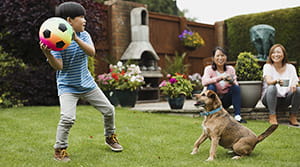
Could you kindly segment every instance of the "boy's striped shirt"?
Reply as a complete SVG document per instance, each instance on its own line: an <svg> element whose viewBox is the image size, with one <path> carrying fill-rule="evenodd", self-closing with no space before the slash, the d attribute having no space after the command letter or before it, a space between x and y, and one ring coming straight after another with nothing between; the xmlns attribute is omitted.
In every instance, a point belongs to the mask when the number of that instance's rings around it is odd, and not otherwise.
<svg viewBox="0 0 300 167"><path fill-rule="evenodd" d="M56 58L63 60L63 69L56 72L58 95L65 93L82 93L89 92L97 86L92 76L88 69L88 56L84 52L74 40L72 40L71 45L64 50L60 51L51 51L52 55ZM94 45L88 32L84 31L76 34L80 39L89 44Z"/></svg>

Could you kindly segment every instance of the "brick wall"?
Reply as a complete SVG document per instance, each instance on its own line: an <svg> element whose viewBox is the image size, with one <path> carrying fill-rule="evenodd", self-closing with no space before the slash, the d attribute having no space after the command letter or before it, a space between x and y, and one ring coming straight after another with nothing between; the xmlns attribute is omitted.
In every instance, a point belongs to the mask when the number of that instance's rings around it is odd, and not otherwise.
<svg viewBox="0 0 300 167"><path fill-rule="evenodd" d="M125 1L118 1L112 5L111 8L110 18L111 24L111 42L110 40L111 45L110 54L118 59L120 59L122 55L125 51L129 44L131 40L130 16L130 13L133 8L140 7L146 7L142 4Z"/></svg>

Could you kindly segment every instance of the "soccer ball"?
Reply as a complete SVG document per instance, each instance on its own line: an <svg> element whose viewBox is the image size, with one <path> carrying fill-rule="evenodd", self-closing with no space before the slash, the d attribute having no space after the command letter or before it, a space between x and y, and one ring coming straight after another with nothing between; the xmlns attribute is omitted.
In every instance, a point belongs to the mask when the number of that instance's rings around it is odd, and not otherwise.
<svg viewBox="0 0 300 167"><path fill-rule="evenodd" d="M39 33L39 38L41 42L51 49L57 51L63 50L67 48L70 44L72 40L72 37L74 32L72 27L67 21L62 18L56 17L52 17L43 22L43 23L40 28Z"/></svg>

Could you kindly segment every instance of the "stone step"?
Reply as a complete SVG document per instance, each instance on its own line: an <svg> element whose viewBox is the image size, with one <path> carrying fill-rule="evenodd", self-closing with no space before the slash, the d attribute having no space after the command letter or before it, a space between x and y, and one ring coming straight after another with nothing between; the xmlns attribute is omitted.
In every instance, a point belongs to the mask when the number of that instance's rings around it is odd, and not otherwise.
<svg viewBox="0 0 300 167"><path fill-rule="evenodd" d="M180 115L185 115L195 117L200 117L199 113L201 112L199 111L204 109L202 108L196 108L194 105L195 101L193 100L186 100L184 104L184 105L183 109L179 110L170 109L169 105L167 101L163 101L152 103L140 103L136 104L134 108L132 108L132 110L143 111L141 112L158 113L162 113ZM246 120L263 120L268 121L269 115L269 111L263 106L261 102L257 102L259 103L254 107L256 108L242 108L241 111L241 116ZM288 122L289 118L289 116L290 108L284 110L280 110L277 114L277 118L279 123L284 123ZM230 114L234 115L232 106L227 110ZM297 116L297 117L300 122L300 112Z"/></svg>

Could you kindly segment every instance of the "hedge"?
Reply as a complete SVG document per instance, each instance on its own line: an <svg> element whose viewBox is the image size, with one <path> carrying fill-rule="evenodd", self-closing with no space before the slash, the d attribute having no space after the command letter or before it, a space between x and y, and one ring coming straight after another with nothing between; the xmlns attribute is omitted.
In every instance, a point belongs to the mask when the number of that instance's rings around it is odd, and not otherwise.
<svg viewBox="0 0 300 167"><path fill-rule="evenodd" d="M229 52L229 60L236 60L239 53L244 51L251 52L256 55L257 52L253 44L251 43L249 29L253 26L259 24L267 24L275 28L276 31L275 36L275 43L279 43L285 46L288 53L288 57L290 61L295 61L300 62L300 30L300 6L295 8L291 8L253 14L244 15L238 16L225 20L225 22L227 29L227 35L226 37L227 41L226 46Z"/></svg>

